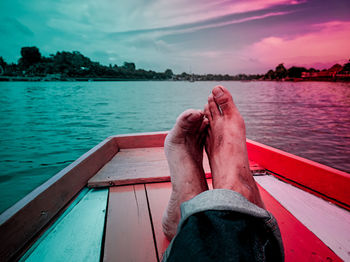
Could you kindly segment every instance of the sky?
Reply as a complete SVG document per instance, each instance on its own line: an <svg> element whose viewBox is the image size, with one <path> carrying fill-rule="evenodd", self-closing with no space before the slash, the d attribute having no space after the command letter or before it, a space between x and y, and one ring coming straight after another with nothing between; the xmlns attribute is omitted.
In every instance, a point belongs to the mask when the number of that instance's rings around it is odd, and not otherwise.
<svg viewBox="0 0 350 262"><path fill-rule="evenodd" d="M122 65L124 61L135 63L137 68L143 68L147 70L164 71L169 68L175 72L236 74L241 73L263 73L283 62L286 67L297 66L314 67L319 69L328 68L336 63L344 64L350 57L350 0L344 0L29 0L0 0L0 55L8 62L17 62L20 56L20 49L24 46L37 46L44 57L59 51L78 51L95 61L105 65L113 64Z"/></svg>

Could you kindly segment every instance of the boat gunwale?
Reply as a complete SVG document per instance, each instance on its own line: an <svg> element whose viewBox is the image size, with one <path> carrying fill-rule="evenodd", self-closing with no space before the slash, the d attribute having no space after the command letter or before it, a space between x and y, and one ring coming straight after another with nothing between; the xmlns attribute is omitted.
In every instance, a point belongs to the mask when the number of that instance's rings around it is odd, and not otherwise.
<svg viewBox="0 0 350 262"><path fill-rule="evenodd" d="M272 175L317 196L327 200L350 211L350 191L348 190L350 187L350 174L339 170L302 157L294 155L278 149L247 139L247 146L249 158L265 168Z"/></svg>

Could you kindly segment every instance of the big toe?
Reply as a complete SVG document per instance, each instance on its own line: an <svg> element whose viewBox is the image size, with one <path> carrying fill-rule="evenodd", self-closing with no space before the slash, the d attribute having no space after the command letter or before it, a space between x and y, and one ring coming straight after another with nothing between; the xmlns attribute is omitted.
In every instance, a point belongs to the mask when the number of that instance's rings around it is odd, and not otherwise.
<svg viewBox="0 0 350 262"><path fill-rule="evenodd" d="M216 86L212 91L212 92L214 99L215 102L220 108L223 115L232 115L237 109L233 101L232 97L230 93L225 87L221 86Z"/></svg>
<svg viewBox="0 0 350 262"><path fill-rule="evenodd" d="M203 119L204 114L199 110L190 109L185 111L177 118L176 123L173 128L169 133L165 142L180 143L184 142L182 141L186 136L191 135L198 133L202 125Z"/></svg>
<svg viewBox="0 0 350 262"><path fill-rule="evenodd" d="M180 114L176 121L174 128L179 130L181 132L185 131L186 132L192 132L190 131L196 132L201 125L203 118L204 114L199 110L189 109Z"/></svg>

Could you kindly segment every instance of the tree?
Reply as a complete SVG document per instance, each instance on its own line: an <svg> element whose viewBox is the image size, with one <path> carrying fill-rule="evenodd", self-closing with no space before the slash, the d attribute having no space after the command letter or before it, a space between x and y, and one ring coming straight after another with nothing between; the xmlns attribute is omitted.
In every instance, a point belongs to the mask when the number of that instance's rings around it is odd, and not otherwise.
<svg viewBox="0 0 350 262"><path fill-rule="evenodd" d="M19 60L19 65L24 69L26 69L32 65L33 65L41 61L41 56L40 52L38 48L34 46L35 47L22 47L21 50L21 56L22 56Z"/></svg>
<svg viewBox="0 0 350 262"><path fill-rule="evenodd" d="M272 80L276 78L276 76L275 72L271 69L265 74L264 78L270 80Z"/></svg>
<svg viewBox="0 0 350 262"><path fill-rule="evenodd" d="M349 74L350 70L350 58L348 62L349 63L346 63L343 67L343 68L341 72L348 72Z"/></svg>
<svg viewBox="0 0 350 262"><path fill-rule="evenodd" d="M4 74L6 66L7 66L7 64L3 58L3 57L0 56L0 75Z"/></svg>
<svg viewBox="0 0 350 262"><path fill-rule="evenodd" d="M275 70L276 76L277 79L279 80L285 78L287 75L287 71L283 64L284 63L282 63L278 65Z"/></svg>
<svg viewBox="0 0 350 262"><path fill-rule="evenodd" d="M288 69L288 77L295 78L300 78L302 73L303 72L307 72L307 69L303 67L296 67L294 66Z"/></svg>
<svg viewBox="0 0 350 262"><path fill-rule="evenodd" d="M136 67L134 63L124 62L123 67L126 71L132 72L135 71Z"/></svg>
<svg viewBox="0 0 350 262"><path fill-rule="evenodd" d="M170 79L173 75L173 73L171 69L166 69L164 73L167 79Z"/></svg>
<svg viewBox="0 0 350 262"><path fill-rule="evenodd" d="M312 73L316 72L320 72L321 71L314 68L311 68L307 71Z"/></svg>
<svg viewBox="0 0 350 262"><path fill-rule="evenodd" d="M4 57L0 56L0 67L1 65L4 69L5 68L7 64L3 58Z"/></svg>

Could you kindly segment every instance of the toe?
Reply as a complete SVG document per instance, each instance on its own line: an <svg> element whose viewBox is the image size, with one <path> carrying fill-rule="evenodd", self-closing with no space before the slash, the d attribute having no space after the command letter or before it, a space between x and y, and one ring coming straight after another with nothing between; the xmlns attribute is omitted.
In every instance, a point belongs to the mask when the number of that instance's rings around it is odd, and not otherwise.
<svg viewBox="0 0 350 262"><path fill-rule="evenodd" d="M205 117L202 122L201 126L199 130L199 143L202 144L203 144L204 141L207 134L207 130L209 126L209 122L208 118Z"/></svg>
<svg viewBox="0 0 350 262"><path fill-rule="evenodd" d="M210 114L211 114L212 120L214 120L220 116L221 115L219 110L218 106L214 100L213 94L210 94L208 98L208 102Z"/></svg>
<svg viewBox="0 0 350 262"><path fill-rule="evenodd" d="M203 120L199 129L199 133L203 133L208 126L209 124L209 120L207 118L203 118Z"/></svg>
<svg viewBox="0 0 350 262"><path fill-rule="evenodd" d="M177 118L176 123L172 129L171 129L166 138L164 144L166 148L166 145L175 144L181 144L185 141L184 140L187 135L192 134L190 135L197 133L203 121L203 116L204 116L203 112L199 110L190 109L185 111Z"/></svg>
<svg viewBox="0 0 350 262"><path fill-rule="evenodd" d="M201 126L203 119L203 112L199 110L189 109L185 111L177 118L176 125L177 126L186 131L197 131L200 126Z"/></svg>
<svg viewBox="0 0 350 262"><path fill-rule="evenodd" d="M212 91L213 96L216 103L220 108L223 115L232 115L236 107L233 101L232 97L230 93L227 89L222 86L216 86Z"/></svg>
<svg viewBox="0 0 350 262"><path fill-rule="evenodd" d="M208 118L209 123L212 121L212 117L209 109L209 104L206 104L204 110L204 114L206 118L207 120Z"/></svg>

